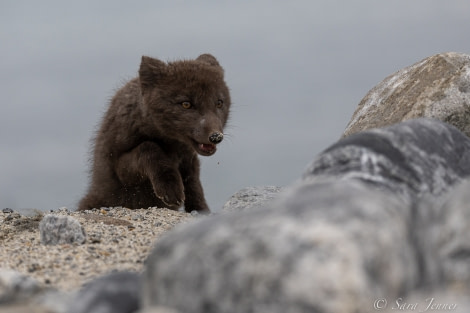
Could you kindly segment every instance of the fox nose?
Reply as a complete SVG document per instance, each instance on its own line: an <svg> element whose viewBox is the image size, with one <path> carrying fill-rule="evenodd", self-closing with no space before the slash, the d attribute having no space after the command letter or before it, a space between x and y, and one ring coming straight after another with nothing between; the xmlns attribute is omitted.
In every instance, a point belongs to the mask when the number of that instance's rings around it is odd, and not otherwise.
<svg viewBox="0 0 470 313"><path fill-rule="evenodd" d="M209 137L209 141L214 144L216 144L220 143L223 139L224 136L223 133L217 132L213 132Z"/></svg>

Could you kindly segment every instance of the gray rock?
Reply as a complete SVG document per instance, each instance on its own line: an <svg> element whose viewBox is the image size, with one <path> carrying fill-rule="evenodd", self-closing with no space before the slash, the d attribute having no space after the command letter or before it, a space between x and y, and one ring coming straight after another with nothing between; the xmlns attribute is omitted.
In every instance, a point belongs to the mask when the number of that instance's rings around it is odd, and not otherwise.
<svg viewBox="0 0 470 313"><path fill-rule="evenodd" d="M5 208L1 211L4 213L17 213L25 217L34 217L41 216L45 213L43 211L33 208L18 208L14 210L10 208Z"/></svg>
<svg viewBox="0 0 470 313"><path fill-rule="evenodd" d="M222 215L179 227L160 240L149 257L143 281L143 308L161 305L183 312L289 312L374 312L374 300L386 297L390 301L395 301L401 297L418 293L426 296L451 294L455 287L465 285L464 290L470 290L470 239L468 234L470 213L464 206L470 199L463 198L452 205L444 196L470 174L470 139L454 127L435 119L415 119L381 129L375 129L352 135L334 144L315 159L297 185L288 189L275 201L258 208L231 215ZM460 192L464 193L470 186L466 185ZM464 302L469 298L465 296L458 298Z"/></svg>
<svg viewBox="0 0 470 313"><path fill-rule="evenodd" d="M433 196L437 197L445 193L454 185L470 174L470 139L454 127L438 120L421 118L403 122L385 128L368 130L345 138L328 148L315 159L308 169L304 176L304 180L314 180L326 177L333 177L337 179L357 179L365 182L372 186L388 191L410 203L424 196Z"/></svg>
<svg viewBox="0 0 470 313"><path fill-rule="evenodd" d="M80 223L75 219L69 216L58 216L49 214L44 216L39 225L40 235L40 239L42 244L69 244L76 243L80 244L84 243L86 239L86 235L84 229Z"/></svg>
<svg viewBox="0 0 470 313"><path fill-rule="evenodd" d="M347 136L367 129L386 126L410 119L421 117L435 118L451 124L470 137L470 55L450 52L432 56L399 71L386 78L376 86L362 99L352 117L343 135Z"/></svg>
<svg viewBox="0 0 470 313"><path fill-rule="evenodd" d="M43 290L40 285L35 279L10 269L0 268L0 305L22 301L29 299Z"/></svg>
<svg viewBox="0 0 470 313"><path fill-rule="evenodd" d="M26 304L13 304L15 305L1 306L0 307L0 313L57 313L53 311L51 311L47 308L36 305Z"/></svg>
<svg viewBox="0 0 470 313"><path fill-rule="evenodd" d="M270 186L265 186L263 187L248 187L241 190L234 194L223 206L222 210L227 212L236 211L240 211L249 210L255 208L260 207L275 199L278 195L283 189L282 187Z"/></svg>
<svg viewBox="0 0 470 313"><path fill-rule="evenodd" d="M386 298L374 299L374 303L373 305L378 307L373 312L389 313L406 312L416 312L425 313L437 312L441 313L445 312L466 313L470 313L470 301L469 290L466 290L466 294L462 292L451 292L443 290L433 290L432 292L428 291L429 292L418 291L406 296L402 296L397 298Z"/></svg>
<svg viewBox="0 0 470 313"><path fill-rule="evenodd" d="M209 218L177 228L159 241L149 257L143 280L143 308L160 305L172 308L182 312L226 313L231 312L281 312L286 313L309 312L361 312L372 305L371 300L384 294L395 296L406 293L419 281L419 272L414 249L408 239L410 235L408 225L412 211L394 196L377 191L372 191L363 182L351 180L346 182L327 182L304 183L291 189L284 197L268 207L234 214L221 215Z"/></svg>
<svg viewBox="0 0 470 313"><path fill-rule="evenodd" d="M68 309L70 302L75 297L76 291L61 291L53 289L46 291L34 298L31 302L36 306L40 306L48 309L48 312L52 313L70 313Z"/></svg>
<svg viewBox="0 0 470 313"><path fill-rule="evenodd" d="M138 313L179 313L175 310L162 307L152 307L141 311L135 312Z"/></svg>
<svg viewBox="0 0 470 313"><path fill-rule="evenodd" d="M425 201L421 203L417 212L419 224L415 225L422 231L419 234L419 244L424 250L423 258L427 260L425 270L425 276L432 272L435 275L439 275L439 282L442 287L458 290L466 285L468 296L470 289L470 194L470 181L467 180L458 186L439 201L429 202Z"/></svg>
<svg viewBox="0 0 470 313"><path fill-rule="evenodd" d="M139 302L140 290L140 275L133 272L117 272L98 278L83 286L73 301L71 301L68 313L129 313L136 312L140 306Z"/></svg>

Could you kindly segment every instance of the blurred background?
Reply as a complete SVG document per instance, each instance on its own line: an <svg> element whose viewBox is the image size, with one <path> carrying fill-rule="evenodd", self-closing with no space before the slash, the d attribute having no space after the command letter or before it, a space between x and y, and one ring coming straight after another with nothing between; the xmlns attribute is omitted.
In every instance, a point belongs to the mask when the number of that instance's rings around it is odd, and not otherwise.
<svg viewBox="0 0 470 313"><path fill-rule="evenodd" d="M230 126L225 130L229 134L213 157L202 157L202 181L211 210L219 210L230 196L243 187L261 185L285 186L295 181L313 158L340 137L357 105L369 90L387 76L404 67L437 53L450 51L470 53L470 0L441 1L437 0L393 1L360 0L354 1L325 0L321 1L131 1L61 1L57 0L29 1L0 1L0 208L34 208L45 210L66 206L73 210L87 187L91 138L114 92L127 80L136 76L142 54L166 61L194 58L203 53L213 53L224 67L233 102Z"/></svg>

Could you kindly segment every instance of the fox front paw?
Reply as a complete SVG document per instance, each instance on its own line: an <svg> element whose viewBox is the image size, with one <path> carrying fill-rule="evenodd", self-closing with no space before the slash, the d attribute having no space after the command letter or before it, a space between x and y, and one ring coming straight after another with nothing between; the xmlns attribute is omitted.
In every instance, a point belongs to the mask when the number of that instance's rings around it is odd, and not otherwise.
<svg viewBox="0 0 470 313"><path fill-rule="evenodd" d="M156 197L162 201L164 205L171 209L176 209L182 206L184 202L185 198L183 187L175 184L167 184L164 186L158 186L161 188L154 188L155 193Z"/></svg>

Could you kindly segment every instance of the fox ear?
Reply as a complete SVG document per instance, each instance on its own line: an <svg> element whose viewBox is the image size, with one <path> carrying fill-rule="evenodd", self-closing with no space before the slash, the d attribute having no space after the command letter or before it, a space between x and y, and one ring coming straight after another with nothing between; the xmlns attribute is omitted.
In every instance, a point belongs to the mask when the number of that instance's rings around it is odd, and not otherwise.
<svg viewBox="0 0 470 313"><path fill-rule="evenodd" d="M163 76L166 66L166 64L160 60L156 59L146 56L142 56L139 72L139 77L142 90L146 90L145 89L155 85L158 80Z"/></svg>
<svg viewBox="0 0 470 313"><path fill-rule="evenodd" d="M210 54L202 54L195 60L200 61L206 63L210 65L220 67L220 65L215 57Z"/></svg>

